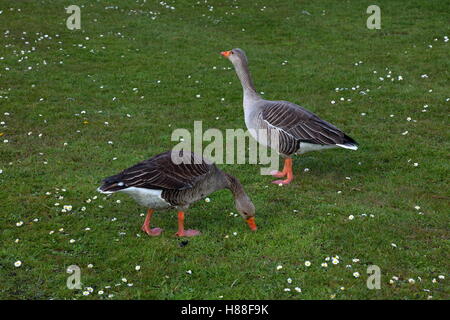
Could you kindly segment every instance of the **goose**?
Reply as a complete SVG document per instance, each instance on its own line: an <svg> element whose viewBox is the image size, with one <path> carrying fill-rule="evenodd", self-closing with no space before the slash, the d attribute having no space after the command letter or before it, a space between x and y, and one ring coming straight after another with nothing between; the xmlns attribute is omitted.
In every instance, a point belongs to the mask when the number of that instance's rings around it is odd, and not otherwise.
<svg viewBox="0 0 450 320"><path fill-rule="evenodd" d="M221 52L221 55L232 62L243 89L243 106L246 125L253 137L260 143L276 150L284 159L284 167L282 171L275 171L271 173L274 177L281 178L286 177L286 179L273 181L273 183L283 185L288 184L293 180L292 163L292 155L300 155L312 151L316 151L338 147L353 150L358 150L358 143L335 126L320 118L312 112L293 103L286 101L271 101L263 99L256 91L248 67L248 61L245 53L242 49L236 48L231 50ZM269 132L275 130L278 136L278 144L270 144ZM257 134L262 131L267 134Z"/></svg>
<svg viewBox="0 0 450 320"><path fill-rule="evenodd" d="M201 234L198 230L184 230L185 212L191 204L218 190L229 189L234 197L236 209L246 221L252 231L257 230L255 219L255 208L238 179L222 171L208 159L199 156L191 152L182 150L170 150L152 157L103 180L102 184L97 190L104 194L110 194L118 192L128 194L139 204L148 208L146 217L141 229L150 236L159 236L163 230L159 228L151 228L150 223L152 215L155 210L161 210L174 209L178 210L178 230L176 235L180 237L191 237Z"/></svg>

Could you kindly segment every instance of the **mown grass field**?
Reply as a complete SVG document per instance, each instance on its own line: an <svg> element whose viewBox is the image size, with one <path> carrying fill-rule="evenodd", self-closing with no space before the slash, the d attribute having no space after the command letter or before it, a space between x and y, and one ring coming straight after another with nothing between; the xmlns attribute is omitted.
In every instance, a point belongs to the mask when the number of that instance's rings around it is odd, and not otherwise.
<svg viewBox="0 0 450 320"><path fill-rule="evenodd" d="M1 1L0 13L0 299L449 299L449 138L448 123L449 99L449 64L450 2L441 1L377 1L381 9L381 30L366 29L366 9L372 1L179 1L75 1ZM236 212L231 194L224 190L210 196L211 202L199 202L190 209L185 225L203 232L183 247L174 235L177 225L175 212L155 213L154 224L166 230L160 238L150 238L140 231L145 210L124 194L106 198L95 191L102 179L176 145L170 138L174 128L192 129L194 120L203 120L203 128L244 128L241 88L232 66L218 52L237 47L246 50L256 87L269 99L297 102L345 131L360 143L359 151L335 150L307 154L294 159L295 181L284 188L271 184L272 177L259 175L259 165L218 165L240 179L256 206L259 231L252 233L240 217L229 216ZM81 30L67 30L65 8L72 3L81 6ZM78 265L81 269L82 290L70 290L66 288L67 266ZM368 290L366 267L374 264L381 268L381 290ZM73 208L63 213L64 204ZM340 263L331 263L336 254Z"/></svg>

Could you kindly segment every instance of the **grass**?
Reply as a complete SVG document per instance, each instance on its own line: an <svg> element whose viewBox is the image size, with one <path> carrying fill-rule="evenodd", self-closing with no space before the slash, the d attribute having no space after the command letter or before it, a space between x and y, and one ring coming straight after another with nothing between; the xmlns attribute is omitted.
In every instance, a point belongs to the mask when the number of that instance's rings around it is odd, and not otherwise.
<svg viewBox="0 0 450 320"><path fill-rule="evenodd" d="M230 1L167 1L175 10L168 9L157 1L76 1L81 8L81 30L70 31L66 27L68 1L2 1L1 5L0 100L1 141L0 152L0 223L0 299L107 299L153 299L410 299L449 299L449 175L448 88L449 72L448 45L450 5L444 1L380 1L382 30L366 29L366 9L372 1ZM269 99L283 99L298 103L346 131L360 143L359 151L333 150L308 154L294 159L295 181L287 187L272 186L270 177L259 175L258 165L219 165L223 169L239 178L256 205L259 232L251 233L243 221L228 214L235 211L230 192L223 191L210 195L211 202L199 202L190 209L185 223L204 232L182 248L176 236L176 212L158 212L153 221L166 232L159 238L149 238L140 231L144 209L124 195L93 199L101 179L174 146L170 138L175 127L192 129L194 120L203 120L203 128L244 128L241 89L231 65L217 53L237 46L246 50L256 87ZM66 284L68 265L80 265L83 290L68 290ZM366 289L367 266L377 264L382 273L380 290ZM339 256L339 264L320 267L326 257ZM81 294L88 286L95 290L88 297ZM61 212L63 204L74 206L70 212ZM294 292L293 287L302 287L302 293ZM389 284L393 275L400 279ZM334 88L349 88L337 93ZM20 259L22 267L13 266Z"/></svg>

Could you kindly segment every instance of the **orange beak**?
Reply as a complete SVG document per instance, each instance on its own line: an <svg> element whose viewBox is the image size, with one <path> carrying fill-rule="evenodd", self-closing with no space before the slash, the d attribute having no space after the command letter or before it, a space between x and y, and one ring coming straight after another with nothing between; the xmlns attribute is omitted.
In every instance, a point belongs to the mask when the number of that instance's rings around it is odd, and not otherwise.
<svg viewBox="0 0 450 320"><path fill-rule="evenodd" d="M220 53L220 54L226 58L228 58L231 54L231 50L229 51L224 51Z"/></svg>
<svg viewBox="0 0 450 320"><path fill-rule="evenodd" d="M252 231L256 231L257 229L256 223L255 222L255 218L253 217L251 217L246 220L246 221Z"/></svg>

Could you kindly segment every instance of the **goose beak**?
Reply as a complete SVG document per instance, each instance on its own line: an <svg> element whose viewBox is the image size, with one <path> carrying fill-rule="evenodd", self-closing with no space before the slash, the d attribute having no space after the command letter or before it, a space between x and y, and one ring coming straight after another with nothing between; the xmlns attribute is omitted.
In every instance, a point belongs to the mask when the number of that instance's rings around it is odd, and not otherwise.
<svg viewBox="0 0 450 320"><path fill-rule="evenodd" d="M231 50L229 51L224 51L220 53L220 54L226 58L228 58L231 54Z"/></svg>
<svg viewBox="0 0 450 320"><path fill-rule="evenodd" d="M252 231L256 231L257 229L256 223L255 222L255 218L253 217L251 217L246 220L246 221Z"/></svg>

